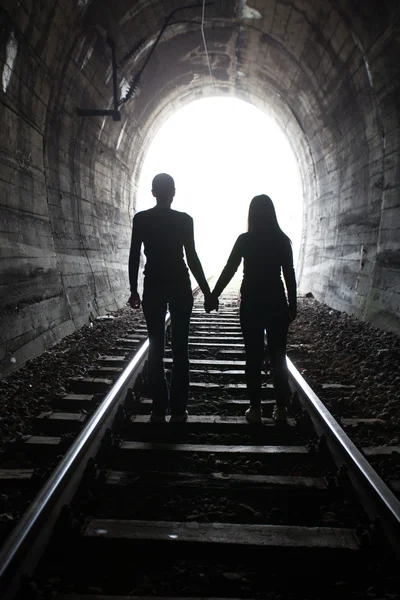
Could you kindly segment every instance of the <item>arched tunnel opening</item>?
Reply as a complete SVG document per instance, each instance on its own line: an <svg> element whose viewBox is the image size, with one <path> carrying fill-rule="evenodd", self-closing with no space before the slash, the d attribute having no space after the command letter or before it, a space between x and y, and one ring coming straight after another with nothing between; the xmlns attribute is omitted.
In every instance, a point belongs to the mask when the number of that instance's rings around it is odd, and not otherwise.
<svg viewBox="0 0 400 600"><path fill-rule="evenodd" d="M246 101L271 116L288 137L299 165L303 192L303 224L297 272L300 292L311 292L317 300L379 327L399 334L400 263L399 140L399 5L388 0L379 2L316 0L218 0L214 2L146 1L65 0L43 3L0 1L1 140L0 145L1 224L0 291L1 336L1 373L7 373L97 316L125 305L128 292L127 269L132 217L137 208L139 179L154 133L179 109L206 96L233 97Z"/></svg>
<svg viewBox="0 0 400 600"><path fill-rule="evenodd" d="M302 204L303 197L300 173L295 156L283 131L264 113L249 103L233 98L209 97L192 103L174 113L155 135L144 161L139 183L136 206L137 211L151 209L155 201L151 193L152 179L157 172L173 173L177 190L173 203L173 208L190 214L194 219L196 247L207 277L219 274L227 259L238 235L247 229L247 216L250 200L259 193L266 193L273 199L279 223L291 240L295 266L298 261L302 230L303 211Z"/></svg>

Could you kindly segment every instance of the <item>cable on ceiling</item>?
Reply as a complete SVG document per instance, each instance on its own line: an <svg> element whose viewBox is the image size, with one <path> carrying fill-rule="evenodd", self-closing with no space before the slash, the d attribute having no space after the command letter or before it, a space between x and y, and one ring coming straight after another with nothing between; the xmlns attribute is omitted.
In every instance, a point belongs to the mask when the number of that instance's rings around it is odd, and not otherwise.
<svg viewBox="0 0 400 600"><path fill-rule="evenodd" d="M211 67L210 59L206 41L204 29L205 15L205 7L206 3L205 0L203 0L202 9L201 30L204 47L205 52L207 59L208 66L209 72L213 86L215 86L215 83Z"/></svg>

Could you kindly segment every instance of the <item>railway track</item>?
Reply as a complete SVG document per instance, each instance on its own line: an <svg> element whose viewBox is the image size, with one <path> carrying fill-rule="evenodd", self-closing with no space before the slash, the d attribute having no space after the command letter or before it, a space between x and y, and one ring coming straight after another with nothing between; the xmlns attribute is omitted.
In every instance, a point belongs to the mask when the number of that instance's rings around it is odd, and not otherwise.
<svg viewBox="0 0 400 600"><path fill-rule="evenodd" d="M272 420L273 388L265 373L262 425L247 425L243 415L247 406L243 346L238 319L237 293L224 293L219 313L205 314L200 301L195 301L190 333L191 379L188 423L150 424L145 369L147 345L145 328L139 327L120 340L118 346L94 368L89 377L71 380L72 392L61 399L57 410L37 418L38 435L25 441L24 449L29 455L29 466L14 467L2 470L2 479L21 486L32 480L39 466L65 451L63 458L3 545L0 557L0 575L4 598L53 598L68 600L125 597L268 597L319 598L359 589L365 578L365 586L396 584L393 566L400 553L400 506L396 495L397 481L390 482L391 490L375 473L366 458L392 456L396 449L389 446L357 449L343 429L357 427L357 418L336 422L289 361L291 385L295 395L286 424L278 425ZM117 382L89 417L90 408L118 376ZM135 352L135 358L127 365L127 350ZM172 359L167 348L165 361L167 369Z"/></svg>

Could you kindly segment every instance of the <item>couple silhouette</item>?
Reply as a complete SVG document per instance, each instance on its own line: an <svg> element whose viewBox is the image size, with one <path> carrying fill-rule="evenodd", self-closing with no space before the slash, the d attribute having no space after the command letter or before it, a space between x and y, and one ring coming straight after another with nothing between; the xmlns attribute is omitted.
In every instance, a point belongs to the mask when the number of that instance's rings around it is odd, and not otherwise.
<svg viewBox="0 0 400 600"><path fill-rule="evenodd" d="M203 293L206 313L219 308L219 297L234 275L243 259L243 280L241 285L240 322L244 340L246 358L245 375L250 404L244 415L249 423L260 423L262 418L261 403L262 366L264 355L264 332L266 332L268 349L273 376L276 403L273 416L276 421L285 421L286 407L290 394L286 361L286 344L289 325L296 317L296 284L291 243L279 226L272 200L266 195L255 196L250 203L248 217L248 231L238 237L227 262L212 292L209 287L195 249L193 220L188 214L170 209L175 193L175 183L170 175L162 173L155 176L152 182L152 193L156 200L156 207L136 213L133 219L132 235L129 262L129 276L131 293L128 303L133 309L143 308L149 338L148 379L152 402L151 422L164 423L169 409L171 422L184 422L188 419L189 368L188 345L189 325L193 302L188 266ZM166 380L164 366L165 334L165 319L168 306L171 317L172 336L171 341L173 362L169 388ZM146 259L142 303L137 290L138 273L142 243ZM284 288L281 272L285 281L287 295Z"/></svg>

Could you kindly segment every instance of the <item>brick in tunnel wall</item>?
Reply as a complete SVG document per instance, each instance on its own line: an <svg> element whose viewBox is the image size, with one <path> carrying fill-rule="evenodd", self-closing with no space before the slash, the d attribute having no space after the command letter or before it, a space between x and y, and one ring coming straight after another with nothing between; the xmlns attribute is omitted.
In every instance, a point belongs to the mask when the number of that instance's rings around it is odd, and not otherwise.
<svg viewBox="0 0 400 600"><path fill-rule="evenodd" d="M386 286L382 289L376 287L372 287L368 299L363 315L364 320L368 321L376 327L388 330L397 331L400 329L400 304L399 300L400 294L398 271L394 273L397 285L390 289ZM390 274L384 273L383 278L390 277Z"/></svg>
<svg viewBox="0 0 400 600"><path fill-rule="evenodd" d="M74 331L74 325L71 319L68 305L64 296L61 292L58 296L46 299L38 299L30 304L18 307L11 307L1 315L7 320L7 328L1 328L0 332L1 362L1 368L4 373L22 364L24 360L39 353L44 349L43 343L48 342L54 343L60 339L59 334L65 335ZM35 341L39 337L41 341L35 351ZM16 361L9 361L13 356Z"/></svg>

